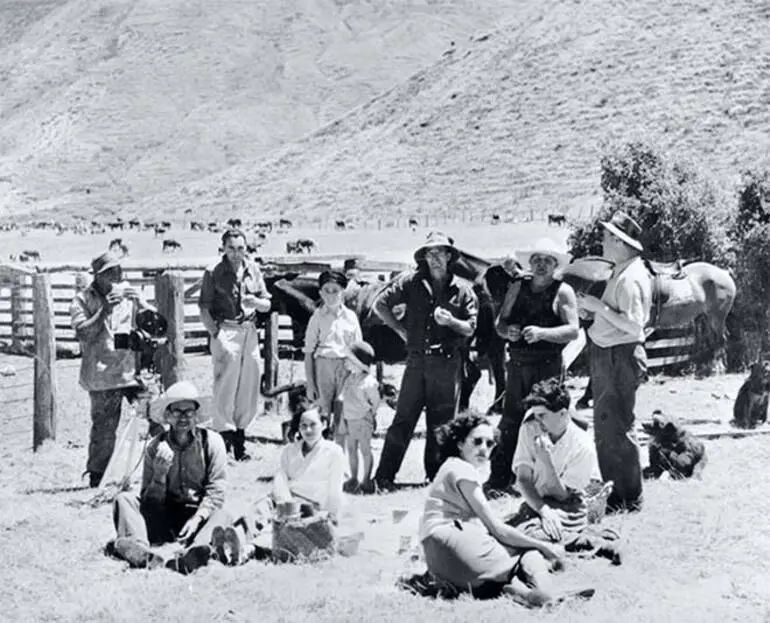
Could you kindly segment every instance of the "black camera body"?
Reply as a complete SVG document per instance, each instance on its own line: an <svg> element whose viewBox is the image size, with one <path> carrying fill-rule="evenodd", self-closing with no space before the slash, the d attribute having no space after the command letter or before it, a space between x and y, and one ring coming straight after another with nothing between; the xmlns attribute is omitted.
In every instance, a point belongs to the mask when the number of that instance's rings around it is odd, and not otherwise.
<svg viewBox="0 0 770 623"><path fill-rule="evenodd" d="M135 320L136 327L128 333L115 333L114 338L114 349L119 350L128 350L138 353L137 364L137 374L143 371L156 372L155 357L158 347L166 343L168 324L164 316L153 310L143 310L137 313Z"/></svg>

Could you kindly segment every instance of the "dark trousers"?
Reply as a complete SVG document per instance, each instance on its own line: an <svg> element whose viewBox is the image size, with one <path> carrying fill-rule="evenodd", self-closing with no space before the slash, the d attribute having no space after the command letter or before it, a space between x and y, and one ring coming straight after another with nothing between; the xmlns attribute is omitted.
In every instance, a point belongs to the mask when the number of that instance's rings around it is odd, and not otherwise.
<svg viewBox="0 0 770 623"><path fill-rule="evenodd" d="M460 391L462 355L458 352L447 355L409 355L402 380L395 416L388 430L375 479L382 481L393 481L400 468L414 430L423 408L426 410L426 442L424 460L426 477L432 481L441 464L435 432L435 428L453 419L457 413Z"/></svg>
<svg viewBox="0 0 770 623"><path fill-rule="evenodd" d="M90 415L92 422L86 471L91 475L92 480L99 480L105 471L113 452L116 441L116 432L120 422L122 401L127 388L89 392L91 407ZM135 392L135 387L129 389Z"/></svg>
<svg viewBox="0 0 770 623"><path fill-rule="evenodd" d="M508 363L507 370L506 391L504 401L504 411L498 426L500 436L498 444L491 457L490 470L490 485L494 488L503 489L510 484L512 475L511 468L519 436L519 432L525 413L523 401L536 383L561 374L562 361L560 356L554 356L548 359L523 361L512 357Z"/></svg>
<svg viewBox="0 0 770 623"><path fill-rule="evenodd" d="M639 451L635 435L635 417L634 412L637 388L647 374L647 360L643 345L639 343L627 344L603 348L591 343L590 348L590 365L594 402L594 432L599 464L603 479L615 482L613 492L608 501L609 506L634 508L641 503L642 489L642 478Z"/></svg>

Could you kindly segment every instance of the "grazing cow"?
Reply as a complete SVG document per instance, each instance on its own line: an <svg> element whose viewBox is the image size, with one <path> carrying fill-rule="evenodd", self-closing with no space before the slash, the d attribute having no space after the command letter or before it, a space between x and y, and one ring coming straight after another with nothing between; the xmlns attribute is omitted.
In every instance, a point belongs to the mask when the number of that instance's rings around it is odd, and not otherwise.
<svg viewBox="0 0 770 623"><path fill-rule="evenodd" d="M258 230L265 232L272 232L273 226L272 222L270 221L261 221L256 223L256 226Z"/></svg>
<svg viewBox="0 0 770 623"><path fill-rule="evenodd" d="M203 223L195 221L191 221L190 224L190 229L193 231L204 231L205 228Z"/></svg>
<svg viewBox="0 0 770 623"><path fill-rule="evenodd" d="M165 228L165 230L167 230L171 229L172 225L170 221L163 221L160 223L161 227Z"/></svg>
<svg viewBox="0 0 770 623"><path fill-rule="evenodd" d="M292 221L284 218L280 218L279 221L279 228L288 229L292 227L293 226Z"/></svg>
<svg viewBox="0 0 770 623"><path fill-rule="evenodd" d="M256 234L258 240L262 242L263 242L267 239L267 235L268 234L263 231L258 231Z"/></svg>
<svg viewBox="0 0 770 623"><path fill-rule="evenodd" d="M345 230L346 228L346 222L343 220L335 220L335 229L338 230Z"/></svg>
<svg viewBox="0 0 770 623"><path fill-rule="evenodd" d="M289 254L301 253L302 251L298 245L298 241L287 241L285 245L286 253Z"/></svg>
<svg viewBox="0 0 770 623"><path fill-rule="evenodd" d="M305 238L297 240L298 249L300 253L311 253L317 250L317 246L314 240Z"/></svg>
<svg viewBox="0 0 770 623"><path fill-rule="evenodd" d="M548 225L558 225L556 226L566 225L567 221L567 216L563 213L549 213L547 217L547 221Z"/></svg>
<svg viewBox="0 0 770 623"><path fill-rule="evenodd" d="M227 222L228 227L236 229L240 229L242 226L242 220L239 218L230 218Z"/></svg>
<svg viewBox="0 0 770 623"><path fill-rule="evenodd" d="M221 229L218 223L214 221L208 223L208 231L211 233L217 233L221 232Z"/></svg>
<svg viewBox="0 0 770 623"><path fill-rule="evenodd" d="M419 226L419 223L417 218L413 217L409 219L408 226L413 229L413 230Z"/></svg>
<svg viewBox="0 0 770 623"><path fill-rule="evenodd" d="M164 227L160 225L156 225L154 229L154 237L158 238L159 237L166 233L167 229Z"/></svg>
<svg viewBox="0 0 770 623"><path fill-rule="evenodd" d="M37 261L37 262L41 261L41 256L39 251L35 250L25 250L20 253L19 258L18 258L20 262Z"/></svg>
<svg viewBox="0 0 770 623"><path fill-rule="evenodd" d="M128 257L129 253L128 246L124 244L121 238L116 238L111 240L108 247L109 251L113 253L120 258Z"/></svg>
<svg viewBox="0 0 770 623"><path fill-rule="evenodd" d="M122 220L121 219L117 219L117 220L111 222L106 225L113 231L117 229L121 230L121 232L124 228L124 224Z"/></svg>
<svg viewBox="0 0 770 623"><path fill-rule="evenodd" d="M182 245L177 241L173 239L164 239L162 245L162 251L165 253L175 252L182 249Z"/></svg>
<svg viewBox="0 0 770 623"><path fill-rule="evenodd" d="M133 229L140 230L141 228L141 223L139 219L134 218L130 220L128 224L130 230L135 230Z"/></svg>
<svg viewBox="0 0 770 623"><path fill-rule="evenodd" d="M491 218L491 223L492 225L496 225L500 224L501 220L499 214L493 214Z"/></svg>

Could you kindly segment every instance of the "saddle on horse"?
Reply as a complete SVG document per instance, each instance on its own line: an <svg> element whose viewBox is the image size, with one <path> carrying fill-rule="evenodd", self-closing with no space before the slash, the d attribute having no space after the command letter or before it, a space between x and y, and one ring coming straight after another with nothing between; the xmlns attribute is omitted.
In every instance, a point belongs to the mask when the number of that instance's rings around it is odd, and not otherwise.
<svg viewBox="0 0 770 623"><path fill-rule="evenodd" d="M682 279L686 277L683 269L687 261L680 259L668 262L659 262L647 259L643 259L644 263L647 269L653 277L661 276L673 279Z"/></svg>

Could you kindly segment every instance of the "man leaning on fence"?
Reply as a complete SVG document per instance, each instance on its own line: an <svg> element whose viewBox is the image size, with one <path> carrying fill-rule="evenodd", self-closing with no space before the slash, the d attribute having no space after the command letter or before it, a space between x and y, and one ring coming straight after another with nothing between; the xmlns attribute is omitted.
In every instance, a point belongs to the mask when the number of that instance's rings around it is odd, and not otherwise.
<svg viewBox="0 0 770 623"><path fill-rule="evenodd" d="M267 313L271 307L270 297L261 272L255 263L247 259L246 238L242 230L229 229L222 236L224 254L220 262L204 271L199 300L201 320L211 337L210 345L213 365L214 429L221 433L227 447L232 448L234 459L241 461L249 458L245 451L245 430L257 414L260 385L259 343L256 322L256 312Z"/></svg>
<svg viewBox="0 0 770 623"><path fill-rule="evenodd" d="M114 349L114 334L131 332L138 309L150 307L128 283L122 281L122 269L116 256L108 252L97 257L91 262L93 278L92 283L73 298L70 309L72 326L80 343L81 352L80 385L89 392L92 423L86 471L89 475L90 486L97 487L102 479L114 449L123 398L134 399L141 387L135 375L135 353L130 350Z"/></svg>

